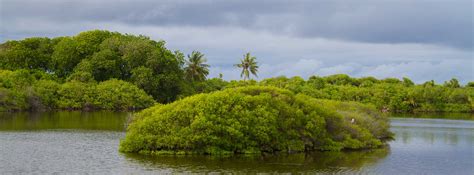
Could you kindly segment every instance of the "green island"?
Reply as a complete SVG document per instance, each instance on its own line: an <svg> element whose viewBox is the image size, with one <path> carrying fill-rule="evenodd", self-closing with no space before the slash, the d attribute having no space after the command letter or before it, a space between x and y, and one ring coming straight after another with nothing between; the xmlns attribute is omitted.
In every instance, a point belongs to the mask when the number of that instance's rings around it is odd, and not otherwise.
<svg viewBox="0 0 474 175"><path fill-rule="evenodd" d="M194 51L188 55L167 49L164 41L155 41L147 37L100 30L82 32L77 35L53 38L37 37L5 42L0 45L0 112L29 111L74 110L134 110L145 109L132 118L125 138L120 145L120 151L147 154L216 154L294 152L301 152L317 150L332 150L376 148L384 145L384 141L392 137L387 117L383 113L455 112L470 113L474 112L474 81L462 86L455 77L439 85L432 80L418 85L407 77L378 79L373 77L353 77L343 74L324 76L315 75L305 79L297 76L289 78L282 76L255 81L250 78L258 73L257 58L247 52L235 67L241 71L242 80L225 81L222 74L215 78L208 78L210 65L206 63L205 55L198 51Z"/></svg>
<svg viewBox="0 0 474 175"><path fill-rule="evenodd" d="M318 150L330 150L376 148L383 145L383 140L391 137L387 118L379 114L373 107L352 102L341 102L329 100L320 100L302 94L296 95L290 91L274 87L256 86L246 86L248 87L231 88L221 91L193 96L165 105L158 105L140 112L129 127L126 138L121 142L120 150L124 152L137 152L143 154L219 154L275 152L298 152Z"/></svg>

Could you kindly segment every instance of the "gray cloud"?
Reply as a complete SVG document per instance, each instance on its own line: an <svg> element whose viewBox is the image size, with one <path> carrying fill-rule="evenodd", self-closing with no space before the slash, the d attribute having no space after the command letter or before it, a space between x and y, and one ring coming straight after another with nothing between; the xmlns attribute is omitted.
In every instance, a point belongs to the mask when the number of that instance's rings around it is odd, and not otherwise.
<svg viewBox="0 0 474 175"><path fill-rule="evenodd" d="M204 51L212 67L211 77L223 72L226 79L239 79L239 72L231 66L242 57L243 53L249 51L256 55L261 65L260 78L282 75L307 77L314 74L325 75L335 73L345 73L355 76L376 76L380 78L408 76L419 82L434 79L441 82L455 76L463 82L473 81L473 40L472 0L447 1L441 0L404 0L326 1L214 1L210 0L200 1L151 1L141 0L137 1L54 0L0 0L0 41L35 36L52 36L74 35L81 31L95 29L103 29L150 36L154 39L164 39L170 48L182 50L187 53L196 50Z"/></svg>
<svg viewBox="0 0 474 175"><path fill-rule="evenodd" d="M2 19L7 26L11 22L26 19L44 19L53 20L59 23L73 21L104 22L119 22L131 25L192 26L230 26L274 32L280 34L287 34L299 37L317 37L365 42L384 43L425 43L446 45L452 47L472 49L473 28L472 11L472 0L447 1L443 0L385 0L345 1L341 0L331 1L327 0L319 1L210 1L143 1L128 1L56 0L2 0ZM6 36L15 35L15 30L2 26Z"/></svg>

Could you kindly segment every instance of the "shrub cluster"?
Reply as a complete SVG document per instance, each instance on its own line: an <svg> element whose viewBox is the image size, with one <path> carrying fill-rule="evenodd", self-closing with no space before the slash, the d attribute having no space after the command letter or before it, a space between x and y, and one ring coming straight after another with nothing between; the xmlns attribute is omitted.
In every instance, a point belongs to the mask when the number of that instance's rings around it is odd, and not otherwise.
<svg viewBox="0 0 474 175"><path fill-rule="evenodd" d="M43 72L31 71L21 69L16 71L0 70L0 111L36 110L53 109L100 109L115 110L140 109L148 107L156 103L151 96L147 95L144 91L132 84L121 80L112 79L98 83L92 81L88 82L84 82L73 79L62 84L58 83L52 76Z"/></svg>
<svg viewBox="0 0 474 175"><path fill-rule="evenodd" d="M159 102L168 102L173 100L181 93L184 82L184 73L182 68L184 63L184 55L179 52L174 52L165 48L165 41L156 41L144 36L138 36L100 30L93 30L79 33L78 35L70 37L45 38L41 37L28 38L17 41L10 41L0 44L0 69L9 70L14 70L23 69L40 71L53 75L60 81L87 74L89 78L99 82L115 78L132 83L146 92Z"/></svg>
<svg viewBox="0 0 474 175"><path fill-rule="evenodd" d="M372 77L357 78L353 78L343 74L324 77L311 76L307 81L300 77L287 78L283 77L269 78L255 83L260 85L273 86L288 89L295 93L301 93L315 98L342 101L355 101L375 105L377 109L393 112L470 112L474 111L474 88L468 85L461 87L455 78L446 82L442 85L436 85L433 80L422 84L416 85L408 78L401 80L394 78L389 78L380 80ZM243 83L234 83L235 86Z"/></svg>
<svg viewBox="0 0 474 175"><path fill-rule="evenodd" d="M318 100L305 95L296 95L290 91L273 87L255 86L248 86L237 88L232 88L207 94L200 94L185 98L166 105L158 105L144 110L135 116L127 131L125 139L121 141L120 152L136 152L144 154L209 154L279 152L299 152L317 150L334 150L372 148L382 146L384 139L391 137L387 118L379 114L373 107L352 102L339 102L327 100Z"/></svg>

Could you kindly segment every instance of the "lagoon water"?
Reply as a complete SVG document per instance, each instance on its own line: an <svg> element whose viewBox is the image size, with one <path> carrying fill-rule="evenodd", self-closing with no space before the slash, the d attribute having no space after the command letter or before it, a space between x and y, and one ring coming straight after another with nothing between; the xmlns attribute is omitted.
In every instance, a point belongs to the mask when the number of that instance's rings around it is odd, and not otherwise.
<svg viewBox="0 0 474 175"><path fill-rule="evenodd" d="M243 173L247 174L266 173L276 174L281 173L309 174L320 173L343 173L382 174L474 174L474 122L472 114L446 114L442 115L434 114L426 114L419 118L410 118L411 116L394 116L391 120L391 129L396 135L395 140L390 142L387 148L373 150L342 152L317 152L309 154L291 154L256 156L211 157L207 156L163 156L155 157L130 154L122 154L117 151L120 139L124 137L125 123L132 114L121 112L55 112L51 113L0 113L0 174L49 174L54 173L93 174L150 174L173 173Z"/></svg>

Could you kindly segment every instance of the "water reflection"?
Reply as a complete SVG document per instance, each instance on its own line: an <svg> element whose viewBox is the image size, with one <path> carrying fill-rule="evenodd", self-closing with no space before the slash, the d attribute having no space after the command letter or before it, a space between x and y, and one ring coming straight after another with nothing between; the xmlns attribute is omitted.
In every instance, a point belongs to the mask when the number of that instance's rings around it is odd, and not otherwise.
<svg viewBox="0 0 474 175"><path fill-rule="evenodd" d="M460 120L474 120L474 113L447 113L449 112L443 113L425 113L421 112L423 113L397 113L391 114L392 117L401 118L417 118L436 119L441 119Z"/></svg>
<svg viewBox="0 0 474 175"><path fill-rule="evenodd" d="M116 112L52 112L50 113L0 113L0 174L51 174L55 173L66 174L144 174L153 173L158 174L169 173L222 173L251 174L260 173L277 174L281 173L308 174L322 173L335 174L341 173L354 174L473 174L474 126L474 120L419 119L413 118L391 118L391 129L395 134L395 140L388 143L391 147L382 149L347 152L316 152L309 154L292 154L257 156L214 157L206 156L145 156L133 154L124 155L117 151L120 139L125 135L124 129L127 119L132 113Z"/></svg>
<svg viewBox="0 0 474 175"><path fill-rule="evenodd" d="M131 116L133 113L117 112L91 112L69 111L62 111L60 112L52 112L30 113L26 112L18 113L0 113L0 130L33 130L56 129L75 129L98 130L105 130L124 131L127 118Z"/></svg>
<svg viewBox="0 0 474 175"><path fill-rule="evenodd" d="M392 126L391 130L396 134L395 136L396 140L403 141L400 143L406 144L417 143L421 144L434 145L444 145L467 146L471 146L474 142L474 121L448 120L431 119L397 118L391 118Z"/></svg>
<svg viewBox="0 0 474 175"><path fill-rule="evenodd" d="M255 155L245 155L225 157L188 155L164 156L146 156L134 154L126 154L127 160L133 163L139 163L151 170L156 169L170 169L174 172L213 173L278 173L304 173L329 172L333 173L338 172L359 172L362 168L375 163L389 155L389 147L373 150L342 152L315 152L307 154L290 154L257 156Z"/></svg>

